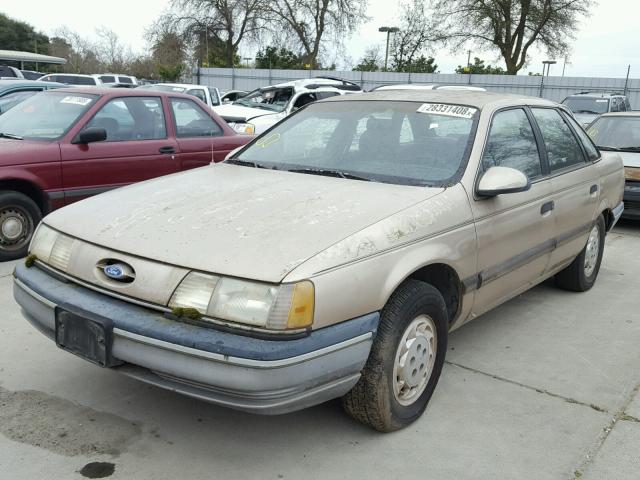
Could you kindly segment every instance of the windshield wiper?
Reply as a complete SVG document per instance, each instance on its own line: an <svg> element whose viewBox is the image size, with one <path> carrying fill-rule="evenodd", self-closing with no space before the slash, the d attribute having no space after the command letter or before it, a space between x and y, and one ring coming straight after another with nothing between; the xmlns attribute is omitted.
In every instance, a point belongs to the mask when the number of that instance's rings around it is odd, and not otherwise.
<svg viewBox="0 0 640 480"><path fill-rule="evenodd" d="M311 174L325 176L335 177L355 180L368 181L373 181L369 178L363 177L349 173L337 170L326 169L306 168L299 169L290 169L286 171L297 173Z"/></svg>
<svg viewBox="0 0 640 480"><path fill-rule="evenodd" d="M578 114L582 113L591 114L600 115L600 113L595 111L589 110L578 110L573 112Z"/></svg>
<svg viewBox="0 0 640 480"><path fill-rule="evenodd" d="M252 167L257 168L270 169L277 170L277 167L269 167L264 165L257 162L244 160L240 159L229 159L224 162L225 163L234 164L236 165Z"/></svg>
<svg viewBox="0 0 640 480"><path fill-rule="evenodd" d="M619 147L618 150L622 151L639 152L640 150L640 146L629 146L627 147Z"/></svg>
<svg viewBox="0 0 640 480"><path fill-rule="evenodd" d="M23 137L16 135L13 134L0 132L0 138L4 138L18 140L23 140Z"/></svg>

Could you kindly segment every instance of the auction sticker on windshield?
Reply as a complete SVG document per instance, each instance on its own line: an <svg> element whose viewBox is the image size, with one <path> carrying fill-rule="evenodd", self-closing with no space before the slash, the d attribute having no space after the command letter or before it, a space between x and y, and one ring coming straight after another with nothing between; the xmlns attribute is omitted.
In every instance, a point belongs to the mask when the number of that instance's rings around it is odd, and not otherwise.
<svg viewBox="0 0 640 480"><path fill-rule="evenodd" d="M418 113L424 113L448 116L471 119L477 111L476 108L460 105L429 103L423 103L417 110Z"/></svg>
<svg viewBox="0 0 640 480"><path fill-rule="evenodd" d="M78 105L85 106L91 102L90 98L74 96L68 96L63 98L60 102L61 103Z"/></svg>

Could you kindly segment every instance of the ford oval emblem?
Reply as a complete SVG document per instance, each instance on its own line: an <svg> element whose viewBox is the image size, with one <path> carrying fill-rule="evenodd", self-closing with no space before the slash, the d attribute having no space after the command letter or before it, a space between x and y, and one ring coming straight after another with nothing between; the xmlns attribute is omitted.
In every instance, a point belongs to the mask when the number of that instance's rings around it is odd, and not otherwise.
<svg viewBox="0 0 640 480"><path fill-rule="evenodd" d="M125 277L125 271L122 265L117 264L113 265L109 265L105 266L103 271L107 277L117 280L119 280Z"/></svg>
<svg viewBox="0 0 640 480"><path fill-rule="evenodd" d="M129 283L133 282L136 276L133 267L126 263L113 259L105 259L97 263L97 267L107 278L118 282Z"/></svg>

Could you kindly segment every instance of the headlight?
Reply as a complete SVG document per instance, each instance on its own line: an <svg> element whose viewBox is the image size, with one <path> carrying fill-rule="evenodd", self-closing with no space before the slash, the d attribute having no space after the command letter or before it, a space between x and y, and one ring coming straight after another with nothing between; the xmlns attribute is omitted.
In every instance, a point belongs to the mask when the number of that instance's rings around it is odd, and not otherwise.
<svg viewBox="0 0 640 480"><path fill-rule="evenodd" d="M183 280L174 293L169 303L169 308L193 308L206 317L234 322L262 328L276 330L299 329L311 326L313 322L314 302L314 287L310 281L279 285L205 274L191 271Z"/></svg>
<svg viewBox="0 0 640 480"><path fill-rule="evenodd" d="M235 132L240 134L251 135L255 134L255 127L253 124L249 123L236 123L232 125L232 127Z"/></svg>
<svg viewBox="0 0 640 480"><path fill-rule="evenodd" d="M60 233L50 228L41 222L33 237L30 247L30 254L34 254L40 261L60 270L66 271L71 254L72 248L75 240L71 237Z"/></svg>

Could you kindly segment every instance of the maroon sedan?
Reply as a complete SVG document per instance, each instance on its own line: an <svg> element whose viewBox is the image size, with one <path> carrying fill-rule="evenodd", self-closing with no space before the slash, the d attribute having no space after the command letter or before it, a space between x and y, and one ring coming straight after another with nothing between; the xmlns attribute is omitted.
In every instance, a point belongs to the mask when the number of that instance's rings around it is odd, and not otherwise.
<svg viewBox="0 0 640 480"><path fill-rule="evenodd" d="M170 93L140 90L67 88L36 94L0 117L0 261L18 258L25 254L32 234L42 215L80 199L128 184L220 161L232 150L248 142L250 137L237 134L202 102L192 96Z"/></svg>

